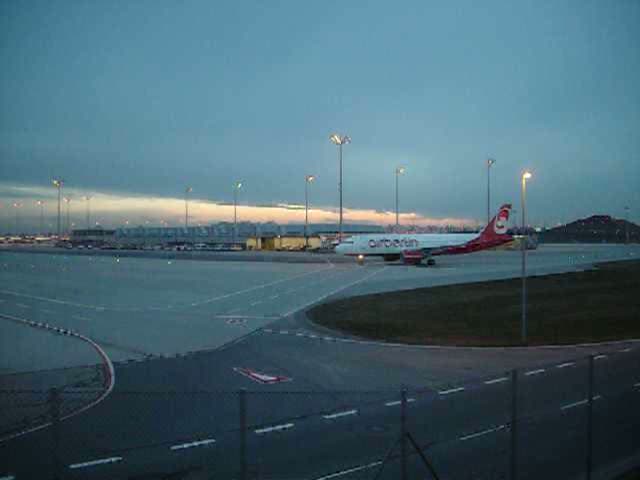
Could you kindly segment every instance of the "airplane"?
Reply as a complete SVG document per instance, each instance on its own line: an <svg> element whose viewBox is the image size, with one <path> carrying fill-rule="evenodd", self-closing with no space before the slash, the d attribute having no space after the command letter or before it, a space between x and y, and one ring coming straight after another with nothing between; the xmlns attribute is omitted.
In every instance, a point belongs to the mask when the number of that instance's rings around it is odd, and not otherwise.
<svg viewBox="0 0 640 480"><path fill-rule="evenodd" d="M356 257L359 263L363 263L365 257L376 256L383 257L384 261L396 261L402 259L404 264L413 265L420 265L424 259L429 267L435 265L434 256L443 255L465 254L496 247L510 243L514 240L513 236L507 233L507 225L512 204L506 204L501 206L498 213L479 235L473 234L384 234L356 235L341 241L335 248L335 252L342 255Z"/></svg>

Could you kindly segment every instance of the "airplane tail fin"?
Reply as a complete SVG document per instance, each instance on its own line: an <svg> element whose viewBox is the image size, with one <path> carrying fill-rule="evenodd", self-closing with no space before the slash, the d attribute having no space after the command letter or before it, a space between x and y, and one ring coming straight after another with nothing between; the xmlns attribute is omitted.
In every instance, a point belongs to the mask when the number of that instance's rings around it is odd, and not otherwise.
<svg viewBox="0 0 640 480"><path fill-rule="evenodd" d="M508 223L512 206L509 204L505 204L500 207L498 214L494 217L480 234L477 240L484 242L490 242L497 239L502 239L506 234L507 236Z"/></svg>

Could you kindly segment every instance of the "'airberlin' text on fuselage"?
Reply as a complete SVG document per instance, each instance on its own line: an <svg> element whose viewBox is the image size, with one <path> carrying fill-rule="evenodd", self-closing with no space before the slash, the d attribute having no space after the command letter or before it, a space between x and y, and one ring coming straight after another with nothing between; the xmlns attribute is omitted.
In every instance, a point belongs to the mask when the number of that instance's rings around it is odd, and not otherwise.
<svg viewBox="0 0 640 480"><path fill-rule="evenodd" d="M395 239L383 239L378 240L370 239L368 243L370 248L389 248L393 247L400 248L417 248L419 245L417 240L409 238Z"/></svg>

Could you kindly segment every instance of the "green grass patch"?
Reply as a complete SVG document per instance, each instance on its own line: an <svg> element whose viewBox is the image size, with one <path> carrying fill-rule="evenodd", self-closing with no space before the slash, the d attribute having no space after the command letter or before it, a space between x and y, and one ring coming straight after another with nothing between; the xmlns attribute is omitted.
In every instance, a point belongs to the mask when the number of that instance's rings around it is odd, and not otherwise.
<svg viewBox="0 0 640 480"><path fill-rule="evenodd" d="M387 341L420 344L499 346L520 345L521 317L521 279L504 280L419 289L355 297L319 305L309 311L310 318L317 324L362 337ZM640 261L599 264L596 270L528 278L528 345L566 344L607 341L640 337Z"/></svg>

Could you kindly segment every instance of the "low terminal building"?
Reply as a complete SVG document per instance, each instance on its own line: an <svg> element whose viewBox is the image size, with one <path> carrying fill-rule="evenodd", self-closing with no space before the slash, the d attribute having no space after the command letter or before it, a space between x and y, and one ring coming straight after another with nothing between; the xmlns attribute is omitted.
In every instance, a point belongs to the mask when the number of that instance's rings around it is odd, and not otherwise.
<svg viewBox="0 0 640 480"><path fill-rule="evenodd" d="M307 242L312 249L330 247L338 232L338 224L309 224L307 231L308 239L305 239L305 225L279 225L273 222L263 223L239 222L234 229L234 224L229 222L221 222L207 226L173 227L149 227L145 226L111 229L97 228L73 230L68 241L73 245L112 246L118 248L136 248L163 247L179 245L200 245L213 246L222 245L259 250L296 250L303 249ZM344 224L342 232L346 235L370 233L384 233L384 227L373 225Z"/></svg>

